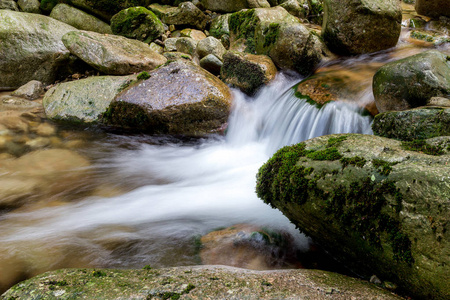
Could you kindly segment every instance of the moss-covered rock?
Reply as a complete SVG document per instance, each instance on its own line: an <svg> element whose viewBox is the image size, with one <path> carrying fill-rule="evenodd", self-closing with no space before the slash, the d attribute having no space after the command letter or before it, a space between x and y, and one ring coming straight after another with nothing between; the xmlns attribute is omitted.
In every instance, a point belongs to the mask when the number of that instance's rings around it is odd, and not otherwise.
<svg viewBox="0 0 450 300"><path fill-rule="evenodd" d="M40 4L39 0L18 0L17 3L21 11L29 13L34 13L39 14L40 12Z"/></svg>
<svg viewBox="0 0 450 300"><path fill-rule="evenodd" d="M205 28L207 20L207 16L191 2L182 2L176 7L154 3L149 6L149 8L163 23L171 25L192 26L202 30Z"/></svg>
<svg viewBox="0 0 450 300"><path fill-rule="evenodd" d="M315 33L307 28L296 18L289 14L286 10L281 7L273 8L261 8L246 10L234 13L229 18L231 50L237 49L233 45L240 44L242 40L245 45L245 52L253 54L263 54L268 55L279 68L288 69L292 69L304 75L310 74L325 56L326 50L323 44Z"/></svg>
<svg viewBox="0 0 450 300"><path fill-rule="evenodd" d="M139 82L122 92L110 105L108 109L103 115L102 122L134 131L140 131L154 133L201 135L218 129L226 122L231 106L231 94L229 88L215 76L190 62L178 60L149 73L150 78Z"/></svg>
<svg viewBox="0 0 450 300"><path fill-rule="evenodd" d="M307 17L309 10L307 5L306 4L306 0L304 1L303 6L300 2L302 1L294 0L288 0L280 4L281 8L282 7L292 15L301 19L305 19Z"/></svg>
<svg viewBox="0 0 450 300"><path fill-rule="evenodd" d="M374 52L390 48L396 45L400 35L402 15L399 1L395 0L324 0L324 20L322 30L322 36L329 49L335 53L344 55Z"/></svg>
<svg viewBox="0 0 450 300"><path fill-rule="evenodd" d="M202 5L206 9L217 12L227 13L236 12L248 8L267 8L271 6L267 0L201 0Z"/></svg>
<svg viewBox="0 0 450 300"><path fill-rule="evenodd" d="M0 1L0 9L10 10L15 11L19 11L18 5L17 5L16 1L12 0L4 0Z"/></svg>
<svg viewBox="0 0 450 300"><path fill-rule="evenodd" d="M372 126L375 135L402 140L407 140L426 139L439 136L450 136L450 108L426 107L423 107L414 109L402 111L391 111L376 115Z"/></svg>
<svg viewBox="0 0 450 300"><path fill-rule="evenodd" d="M112 33L110 26L106 23L99 19L76 8L70 6L66 4L58 4L51 10L50 17L70 25L78 29L83 30L91 31L108 34Z"/></svg>
<svg viewBox="0 0 450 300"><path fill-rule="evenodd" d="M109 21L113 15L124 9L131 7L141 6L145 7L152 1L146 0L68 0L70 4L83 10L93 14L102 18ZM67 2L67 0L58 0L61 2Z"/></svg>
<svg viewBox="0 0 450 300"><path fill-rule="evenodd" d="M426 105L428 100L432 97L439 96L446 96L450 94L450 61L449 57L435 50L430 50L394 62L388 63L379 69L374 76L373 81L373 91L377 108L381 112L396 110L404 110Z"/></svg>
<svg viewBox="0 0 450 300"><path fill-rule="evenodd" d="M448 166L450 162L449 139L443 142L441 155L429 155L411 148L399 141L368 135L349 134L318 137L293 146L282 148L260 169L257 178L257 195L268 204L279 209L306 234L360 274L369 276L375 273L381 278L396 283L402 291L420 299L447 299L450 294L450 288L446 282L450 272L449 239L449 206L450 184Z"/></svg>
<svg viewBox="0 0 450 300"><path fill-rule="evenodd" d="M0 81L0 90L5 89L15 89L32 80L37 80L47 84L52 83L58 75L59 68L69 62L69 57L70 53L61 40L62 36L68 32L77 30L71 26L48 17L36 14L22 13L9 10L0 10L0 68L1 72Z"/></svg>
<svg viewBox="0 0 450 300"><path fill-rule="evenodd" d="M74 31L68 33L61 38L64 44L70 51L74 55L78 57L89 65L105 74L120 75L125 75L137 72L153 70L167 61L165 57L151 50L148 44L138 41L119 36L111 35L105 35L93 32L83 31Z"/></svg>
<svg viewBox="0 0 450 300"><path fill-rule="evenodd" d="M233 86L237 87L245 93L252 95L263 85L268 83L275 78L277 71L276 67L268 56L262 55L256 55L231 51L228 51L224 56L223 65L221 71L221 77L224 82Z"/></svg>
<svg viewBox="0 0 450 300"><path fill-rule="evenodd" d="M416 0L415 4L415 8L417 12L418 13L427 16L435 18L437 18L440 16L445 16L450 17L450 6L447 0Z"/></svg>
<svg viewBox="0 0 450 300"><path fill-rule="evenodd" d="M229 267L217 266L194 266L162 269L155 269L147 268L140 270L65 269L45 273L15 285L0 297L1 300L12 299L30 299L30 297L38 297L48 299L70 299L84 297L90 299L228 299L300 299L325 299L332 298L337 300L352 299L362 300L367 299L402 299L367 282L333 273L317 270L254 271Z"/></svg>
<svg viewBox="0 0 450 300"><path fill-rule="evenodd" d="M143 7L133 7L121 11L111 18L111 28L114 34L119 35L149 43L160 37L164 32L164 27L162 23L153 12Z"/></svg>
<svg viewBox="0 0 450 300"><path fill-rule="evenodd" d="M211 22L209 31L210 35L214 37L219 39L224 35L229 35L230 33L228 24L228 20L231 14L223 14L213 19Z"/></svg>

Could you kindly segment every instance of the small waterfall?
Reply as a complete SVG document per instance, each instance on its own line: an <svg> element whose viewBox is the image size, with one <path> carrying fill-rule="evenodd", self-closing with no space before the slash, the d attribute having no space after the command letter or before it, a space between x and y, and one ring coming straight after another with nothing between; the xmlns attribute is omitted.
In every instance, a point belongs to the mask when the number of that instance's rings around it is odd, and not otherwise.
<svg viewBox="0 0 450 300"><path fill-rule="evenodd" d="M248 223L283 230L290 233L295 239L299 249L307 249L309 241L277 210L272 209L255 196L255 175L260 167L278 148L320 135L347 132L370 133L371 117L361 116L357 108L344 103L330 103L320 110L302 100L295 98L291 87L296 79L281 75L274 83L264 88L252 99L235 90L236 105L230 119L227 137L207 139L198 144L167 143L155 145L143 143L136 149L115 149L112 156L99 161L106 180L135 183L136 178L140 178L140 187L123 195L107 198L92 197L54 207L47 207L28 212L13 212L3 215L0 224L0 268L5 262L22 265L37 272L55 268L96 266L105 267L141 267L147 264L157 267L196 264L195 254L181 247L192 244L193 237L204 234L218 227L225 227L240 223Z"/></svg>

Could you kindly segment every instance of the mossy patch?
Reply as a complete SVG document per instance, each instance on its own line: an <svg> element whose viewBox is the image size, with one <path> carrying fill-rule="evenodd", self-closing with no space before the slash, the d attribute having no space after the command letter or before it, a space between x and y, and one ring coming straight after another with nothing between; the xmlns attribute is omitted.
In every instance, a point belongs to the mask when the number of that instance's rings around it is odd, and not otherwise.
<svg viewBox="0 0 450 300"><path fill-rule="evenodd" d="M279 35L279 31L280 25L279 23L271 23L264 31L264 42L263 47L268 47L276 42L277 39Z"/></svg>
<svg viewBox="0 0 450 300"><path fill-rule="evenodd" d="M373 159L372 162L373 165L378 171L381 175L388 176L392 170L392 166L398 163L391 163L381 159Z"/></svg>
<svg viewBox="0 0 450 300"><path fill-rule="evenodd" d="M137 79L140 80L145 80L150 78L151 77L149 73L145 71L141 72L139 75L138 73Z"/></svg>
<svg viewBox="0 0 450 300"><path fill-rule="evenodd" d="M232 14L229 18L229 27L231 32L236 35L236 39L243 38L246 40L245 45L247 46L245 51L249 53L256 54L255 32L258 21L256 17L255 9L250 9L245 11L240 11Z"/></svg>
<svg viewBox="0 0 450 300"><path fill-rule="evenodd" d="M353 165L361 168L365 165L366 161L366 159L358 156L353 156L355 157L344 157L340 159L341 164L342 162L343 168L344 168L348 166L349 165Z"/></svg>
<svg viewBox="0 0 450 300"><path fill-rule="evenodd" d="M405 150L416 151L424 153L430 155L441 155L444 153L443 148L442 146L435 146L428 144L425 140L421 139L416 139L418 140L408 141L403 141L401 145L401 147Z"/></svg>

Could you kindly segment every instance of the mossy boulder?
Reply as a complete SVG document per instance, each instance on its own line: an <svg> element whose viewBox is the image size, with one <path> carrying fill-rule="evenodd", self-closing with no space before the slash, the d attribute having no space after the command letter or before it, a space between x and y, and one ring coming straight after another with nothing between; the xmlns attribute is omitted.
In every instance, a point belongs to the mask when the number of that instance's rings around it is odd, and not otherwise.
<svg viewBox="0 0 450 300"><path fill-rule="evenodd" d="M205 28L207 20L207 16L191 2L182 2L176 7L154 3L149 6L149 9L164 23L170 25L192 26L202 30Z"/></svg>
<svg viewBox="0 0 450 300"><path fill-rule="evenodd" d="M45 273L23 282L16 284L0 297L1 300L12 299L28 299L35 297L50 299L56 298L65 299L84 297L91 299L222 299L296 299L301 298L308 299L321 299L332 298L337 300L352 299L362 300L367 299L403 299L393 294L364 281L333 273L317 270L298 270L256 271L220 266L193 266L161 269L123 270L101 269L64 269Z"/></svg>
<svg viewBox="0 0 450 300"><path fill-rule="evenodd" d="M282 7L292 15L301 19L305 19L307 17L308 13L309 10L307 5L306 4L305 6L306 2L305 0L303 4L299 3L302 1L294 0L288 0L280 4L281 8Z"/></svg>
<svg viewBox="0 0 450 300"><path fill-rule="evenodd" d="M324 0L324 18L322 30L322 36L329 49L335 53L343 55L348 55L374 52L390 48L396 45L400 35L402 15L401 11L400 2L397 0Z"/></svg>
<svg viewBox="0 0 450 300"><path fill-rule="evenodd" d="M450 6L447 0L416 0L415 4L415 8L417 12L418 13L429 17L438 18L442 16L450 17Z"/></svg>
<svg viewBox="0 0 450 300"><path fill-rule="evenodd" d="M148 73L149 78L141 81L127 89L117 96L103 115L102 122L110 125L140 132L196 135L200 135L212 132L219 129L227 120L231 105L231 93L228 87L215 76L194 64L188 61L177 60Z"/></svg>
<svg viewBox="0 0 450 300"><path fill-rule="evenodd" d="M209 32L211 36L212 36L219 39L224 35L229 35L230 33L228 24L228 20L231 14L224 14L219 16L218 16L211 21Z"/></svg>
<svg viewBox="0 0 450 300"><path fill-rule="evenodd" d="M326 48L317 35L302 24L298 19L291 15L283 8L278 6L273 8L260 8L240 11L232 14L229 19L231 50L236 50L233 45L245 43L245 52L253 54L263 54L268 55L279 68L286 69L291 69L296 71L303 75L309 75L323 59L326 55Z"/></svg>
<svg viewBox="0 0 450 300"><path fill-rule="evenodd" d="M66 4L58 4L51 10L50 17L70 25L78 29L83 30L92 31L100 33L108 34L112 33L110 25L99 19L76 8L70 6Z"/></svg>
<svg viewBox="0 0 450 300"><path fill-rule="evenodd" d="M69 62L69 58L70 52L64 45L61 40L62 36L68 32L76 30L76 28L48 17L36 14L22 13L9 10L0 10L0 68L1 72L0 81L0 90L5 89L15 89L32 80L37 80L47 84L52 83L56 78L61 67Z"/></svg>
<svg viewBox="0 0 450 300"><path fill-rule="evenodd" d="M324 136L312 139L296 145L280 149L266 164L261 167L257 176L257 195L273 207L280 210L307 235L359 274L368 276L375 274L381 279L396 283L400 290L419 299L448 299L450 292L447 279L450 275L449 212L450 181L448 177L448 166L450 162L449 137L440 141L439 152L426 152L439 155L429 155L405 142L369 135L350 134Z"/></svg>
<svg viewBox="0 0 450 300"><path fill-rule="evenodd" d="M221 77L224 82L233 86L237 87L245 93L251 95L255 93L259 88L274 79L277 73L277 69L270 58L264 55L256 55L231 51L227 51L223 58L223 65L221 71Z"/></svg>
<svg viewBox="0 0 450 300"><path fill-rule="evenodd" d="M164 27L162 23L154 13L143 7L132 7L121 11L111 18L111 28L114 34L119 35L149 43L160 37L164 32Z"/></svg>
<svg viewBox="0 0 450 300"><path fill-rule="evenodd" d="M34 13L39 14L40 12L40 4L39 0L18 0L17 3L21 11L29 13Z"/></svg>
<svg viewBox="0 0 450 300"><path fill-rule="evenodd" d="M372 128L375 135L402 140L409 140L426 139L441 136L450 136L450 108L428 107L422 107L413 109L401 111L391 111L380 114L376 116L372 125Z"/></svg>
<svg viewBox="0 0 450 300"><path fill-rule="evenodd" d="M448 97L450 93L450 57L436 50L430 50L394 62L388 63L379 69L373 77L373 91L377 108L381 112L396 110L404 110L426 105L428 100L433 97L440 96Z"/></svg>
<svg viewBox="0 0 450 300"><path fill-rule="evenodd" d="M142 42L115 35L106 35L93 32L83 31L73 31L66 34L62 37L62 41L72 54L76 56L94 68L105 74L118 75L126 75L138 72L152 70L166 62L166 58L150 49L149 45Z"/></svg>
<svg viewBox="0 0 450 300"><path fill-rule="evenodd" d="M146 0L68 0L70 4L83 10L99 17L105 20L109 21L113 15L124 9L131 7L141 6L145 7L152 1ZM59 2L67 2L67 0L59 0Z"/></svg>
<svg viewBox="0 0 450 300"><path fill-rule="evenodd" d="M267 8L271 6L267 0L200 0L201 3L205 9L216 12L227 13L236 12L248 8Z"/></svg>
<svg viewBox="0 0 450 300"><path fill-rule="evenodd" d="M0 9L10 10L15 11L19 11L18 5L17 5L16 1L12 0L1 0L0 3Z"/></svg>
<svg viewBox="0 0 450 300"><path fill-rule="evenodd" d="M43 102L44 107L47 118L60 122L69 123L96 123L101 114L105 112L114 98L124 89L136 80L136 75L128 76L97 76L79 80L58 84L47 91L44 97Z"/></svg>

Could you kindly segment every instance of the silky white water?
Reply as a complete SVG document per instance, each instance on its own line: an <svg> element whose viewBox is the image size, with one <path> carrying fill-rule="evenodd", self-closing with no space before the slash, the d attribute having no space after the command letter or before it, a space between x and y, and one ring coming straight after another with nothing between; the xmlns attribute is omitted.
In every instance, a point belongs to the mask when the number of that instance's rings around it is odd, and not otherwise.
<svg viewBox="0 0 450 300"><path fill-rule="evenodd" d="M308 240L277 210L271 208L258 199L255 193L255 176L260 166L280 147L318 136L334 133L371 133L369 116L361 116L359 108L342 103L329 103L320 110L316 107L294 97L291 87L299 78L289 78L281 74L273 84L264 88L252 99L234 90L235 107L229 121L229 127L226 137L214 137L194 143L169 142L153 144L135 142L132 149L109 150L111 154L96 161L97 168L106 170L104 176L110 181L139 186L133 190L117 197L103 198L89 198L59 206L44 208L27 212L11 212L3 215L0 220L0 243L1 261L13 261L32 273L54 268L91 266L108 267L141 267L148 264L157 267L199 263L191 246L193 238L204 234L218 227L225 227L240 223L247 223L287 231L294 235L298 249L307 248Z"/></svg>

